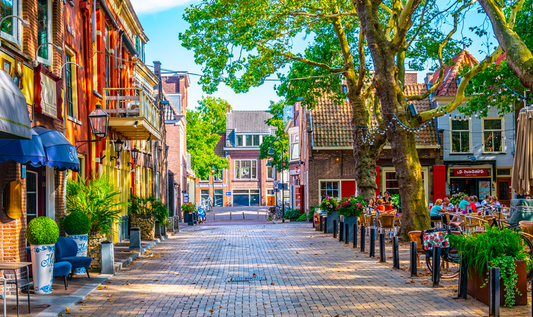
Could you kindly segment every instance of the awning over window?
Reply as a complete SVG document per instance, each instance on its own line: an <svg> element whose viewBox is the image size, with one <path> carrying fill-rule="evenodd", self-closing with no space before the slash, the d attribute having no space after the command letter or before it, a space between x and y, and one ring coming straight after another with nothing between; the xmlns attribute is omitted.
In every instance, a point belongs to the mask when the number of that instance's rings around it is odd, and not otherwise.
<svg viewBox="0 0 533 317"><path fill-rule="evenodd" d="M38 167L44 165L46 160L45 151L39 135L34 131L30 129L32 136L31 140L0 140L0 163L12 160L22 164L30 164L33 166Z"/></svg>
<svg viewBox="0 0 533 317"><path fill-rule="evenodd" d="M45 164L51 167L56 167L61 171L69 169L76 172L79 171L80 165L76 149L74 145L72 145L60 131L52 130L41 127L36 127L32 129L40 136L46 157Z"/></svg>
<svg viewBox="0 0 533 317"><path fill-rule="evenodd" d="M23 140L30 140L32 137L30 120L26 100L24 96L9 74L2 70L0 74L0 139Z"/></svg>

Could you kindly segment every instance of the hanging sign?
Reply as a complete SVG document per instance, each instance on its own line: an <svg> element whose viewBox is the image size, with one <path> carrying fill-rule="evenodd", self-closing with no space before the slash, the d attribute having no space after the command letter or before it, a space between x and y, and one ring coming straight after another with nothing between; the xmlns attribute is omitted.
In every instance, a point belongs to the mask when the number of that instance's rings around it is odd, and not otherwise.
<svg viewBox="0 0 533 317"><path fill-rule="evenodd" d="M485 177L489 175L488 170L490 169L484 168L470 168L466 169L455 169L453 170L454 176L467 177Z"/></svg>

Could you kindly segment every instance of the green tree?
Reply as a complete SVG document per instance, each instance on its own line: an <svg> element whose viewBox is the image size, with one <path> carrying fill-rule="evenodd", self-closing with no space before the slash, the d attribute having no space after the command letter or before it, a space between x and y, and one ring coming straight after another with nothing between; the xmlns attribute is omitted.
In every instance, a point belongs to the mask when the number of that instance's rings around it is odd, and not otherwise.
<svg viewBox="0 0 533 317"><path fill-rule="evenodd" d="M198 101L199 105L196 110L201 114L203 120L210 122L213 127L212 133L224 133L226 130L226 114L227 110L231 110L231 107L227 101L219 97L218 98L210 96L202 96L202 100Z"/></svg>
<svg viewBox="0 0 533 317"><path fill-rule="evenodd" d="M275 167L276 173L288 169L289 156L288 158L288 145L289 147L288 135L285 131L285 124L283 120L283 113L285 104L283 100L277 103L271 102L269 110L272 115L273 116L265 121L266 124L275 128L275 133L272 135L265 136L260 146L260 152L259 159L269 159L272 166ZM269 153L269 151L274 153Z"/></svg>
<svg viewBox="0 0 533 317"><path fill-rule="evenodd" d="M390 142L397 174L399 178L403 215L402 232L429 227L429 219L415 137L413 131L422 123L444 113L440 110L424 113L408 121L406 115L407 101L427 99L444 78L443 70L435 86L423 95L406 97L404 82L406 64L420 67L428 62L440 67L465 44L469 44L468 39L455 40L451 38L459 28L463 12L475 2L452 2L447 8L441 9L436 0L363 0L341 1L318 0L310 2L295 1L231 0L203 1L199 4L190 6L183 17L192 25L180 38L187 49L194 49L196 62L204 65L204 75L200 81L207 92L215 91L219 83L224 83L238 92L245 92L252 86L260 86L266 77L286 66L292 67L290 73L282 78L283 82L279 89L289 104L302 96L305 107L312 107L318 95L325 94L338 100L347 99L352 109L353 142L357 187L364 197L371 198L375 192L376 160L387 138ZM307 45L302 53L294 52L294 40L304 35ZM371 128L373 115L377 120L380 131L387 129L386 136ZM406 131L393 119L395 115L411 129ZM481 70L479 66L465 77L466 82ZM452 26L450 32L443 32L441 26L449 21ZM457 107L464 98L461 94L449 108ZM342 79L346 86L346 94L341 88ZM379 103L371 99L374 91ZM372 77L367 71L367 66L372 68ZM365 58L369 53L371 57L371 64Z"/></svg>
<svg viewBox="0 0 533 317"><path fill-rule="evenodd" d="M217 170L221 170L229 167L228 160L215 154L215 148L221 137L221 136L212 132L215 131L212 118L208 116L204 116L202 112L198 111L187 110L186 116L187 120L187 130L186 134L187 138L187 150L191 155L191 166L198 177L205 179L210 175L213 167Z"/></svg>

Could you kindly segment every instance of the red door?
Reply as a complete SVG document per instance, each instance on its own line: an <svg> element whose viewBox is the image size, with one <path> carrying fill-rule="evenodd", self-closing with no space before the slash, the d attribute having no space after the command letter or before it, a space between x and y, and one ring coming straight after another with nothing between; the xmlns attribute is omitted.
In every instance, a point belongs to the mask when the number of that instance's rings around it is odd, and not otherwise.
<svg viewBox="0 0 533 317"><path fill-rule="evenodd" d="M356 184L355 180L353 181L341 181L341 198L348 198L352 195L356 196L355 195L356 189Z"/></svg>
<svg viewBox="0 0 533 317"><path fill-rule="evenodd" d="M433 166L433 202L434 202L438 199L444 199L446 196L446 166Z"/></svg>

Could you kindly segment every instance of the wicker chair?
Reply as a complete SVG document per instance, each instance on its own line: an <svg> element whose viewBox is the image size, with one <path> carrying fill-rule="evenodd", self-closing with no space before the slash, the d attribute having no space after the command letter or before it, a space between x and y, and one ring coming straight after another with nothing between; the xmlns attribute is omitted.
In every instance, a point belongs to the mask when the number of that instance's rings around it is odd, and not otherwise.
<svg viewBox="0 0 533 317"><path fill-rule="evenodd" d="M386 230L389 230L389 235L392 239L393 234L392 234L394 231L394 237L396 234L396 230L397 228L395 224L395 215L390 215L384 214L386 215L380 215L378 218L379 228L381 233Z"/></svg>
<svg viewBox="0 0 533 317"><path fill-rule="evenodd" d="M524 221L520 221L519 223L521 231L528 234L529 235L533 235L533 221L528 221L522 220Z"/></svg>
<svg viewBox="0 0 533 317"><path fill-rule="evenodd" d="M410 240L411 241L415 241L417 244L417 251L416 249L417 257L417 267L420 267L420 255L425 255L425 250L424 252L423 246L421 240L421 231L411 231L408 233Z"/></svg>
<svg viewBox="0 0 533 317"><path fill-rule="evenodd" d="M477 221L473 222L463 214L461 214L462 223L461 225L463 232L470 232L474 230L474 228L478 226L478 222Z"/></svg>

